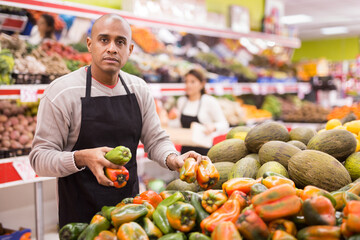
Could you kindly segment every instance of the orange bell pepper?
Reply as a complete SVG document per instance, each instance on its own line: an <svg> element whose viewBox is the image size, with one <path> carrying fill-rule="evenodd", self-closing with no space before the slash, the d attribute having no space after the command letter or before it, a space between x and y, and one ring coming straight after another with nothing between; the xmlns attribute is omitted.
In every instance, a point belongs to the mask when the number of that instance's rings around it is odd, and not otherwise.
<svg viewBox="0 0 360 240"><path fill-rule="evenodd" d="M282 230L276 230L273 235L272 238L272 240L296 240L296 238L290 234Z"/></svg>
<svg viewBox="0 0 360 240"><path fill-rule="evenodd" d="M200 187L204 189L208 189L214 186L219 180L220 176L218 171L215 166L211 161L202 159L198 165L197 175L196 178L198 183Z"/></svg>
<svg viewBox="0 0 360 240"><path fill-rule="evenodd" d="M301 199L296 196L296 192L295 188L287 184L276 186L270 189L266 190L266 191L255 196L252 200L253 206L254 204L255 211L262 219L266 221L270 221L278 218L290 216L296 214L301 210L302 204Z"/></svg>
<svg viewBox="0 0 360 240"><path fill-rule="evenodd" d="M246 193L244 194L248 194L250 191L252 185L256 183L256 180L255 180L251 178L234 178L225 182L222 186L223 192L224 192L229 196L235 191L237 190Z"/></svg>
<svg viewBox="0 0 360 240"><path fill-rule="evenodd" d="M272 175L265 178L260 182L268 188L271 188L275 186L277 186L283 184L288 184L294 187L295 187L295 183L291 180L287 178L283 177L279 177L279 176Z"/></svg>
<svg viewBox="0 0 360 240"><path fill-rule="evenodd" d="M298 232L297 237L298 240L340 240L341 235L340 228L341 227L333 226L324 226L318 225L320 226L310 226L302 229Z"/></svg>
<svg viewBox="0 0 360 240"><path fill-rule="evenodd" d="M286 232L291 235L296 236L297 231L295 223L289 220L283 219L278 219L271 221L268 226L269 230L271 234L275 233L275 231L280 230L282 230Z"/></svg>
<svg viewBox="0 0 360 240"><path fill-rule="evenodd" d="M347 230L356 233L360 233L360 201L349 201L346 205L343 211L343 215L345 220L345 226Z"/></svg>
<svg viewBox="0 0 360 240"><path fill-rule="evenodd" d="M228 197L223 193L217 190L209 190L205 191L202 197L201 206L209 213L211 213L215 211L223 204L227 201Z"/></svg>
<svg viewBox="0 0 360 240"><path fill-rule="evenodd" d="M309 185L307 186L306 186L300 195L301 199L304 201L312 197L318 196L322 196L326 197L330 200L334 207L336 206L336 201L334 197L327 191L314 186Z"/></svg>
<svg viewBox="0 0 360 240"><path fill-rule="evenodd" d="M235 221L240 213L241 209L241 204L239 200L239 196L230 196L230 197L219 209L214 212L209 216L201 221L200 226L204 234L211 233L214 229L220 222L227 221L235 222ZM238 193L236 192L232 194L238 195Z"/></svg>
<svg viewBox="0 0 360 240"><path fill-rule="evenodd" d="M184 163L179 172L180 176L180 179L187 182L187 183L191 183L195 182L198 168L198 165L196 159L190 157L186 159L185 159Z"/></svg>
<svg viewBox="0 0 360 240"><path fill-rule="evenodd" d="M246 239L251 240L267 240L269 235L269 232L268 228L262 219L252 210L246 210L241 214L239 215L235 223L236 226L239 231Z"/></svg>
<svg viewBox="0 0 360 240"><path fill-rule="evenodd" d="M241 236L240 235L233 222L225 221L226 222L222 222L217 225L211 235L211 239L214 240L221 240L225 239L238 240L242 240Z"/></svg>

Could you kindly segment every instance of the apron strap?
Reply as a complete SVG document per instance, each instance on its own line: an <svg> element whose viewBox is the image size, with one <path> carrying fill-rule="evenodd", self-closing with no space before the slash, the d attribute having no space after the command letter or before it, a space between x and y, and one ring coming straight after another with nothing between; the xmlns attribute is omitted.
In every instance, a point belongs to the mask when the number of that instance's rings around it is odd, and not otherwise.
<svg viewBox="0 0 360 240"><path fill-rule="evenodd" d="M130 95L130 92L126 84L125 83L125 82L121 76L119 72L119 77L121 81L122 85L123 85L127 93L127 95Z"/></svg>
<svg viewBox="0 0 360 240"><path fill-rule="evenodd" d="M86 85L86 93L85 98L90 98L91 96L91 82L92 78L91 73L91 64L87 69Z"/></svg>
<svg viewBox="0 0 360 240"><path fill-rule="evenodd" d="M91 70L91 64L87 69L86 86L86 93L85 98L90 98L91 96L91 83L92 79ZM120 74L119 73L119 77L121 81L121 82L125 89L127 93L127 95L130 95L130 92L128 88Z"/></svg>

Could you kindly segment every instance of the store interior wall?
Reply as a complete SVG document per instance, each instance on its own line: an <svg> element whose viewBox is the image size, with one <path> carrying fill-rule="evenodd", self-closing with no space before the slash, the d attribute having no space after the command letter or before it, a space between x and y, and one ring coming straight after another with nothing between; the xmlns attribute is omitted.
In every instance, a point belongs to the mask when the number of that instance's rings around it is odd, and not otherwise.
<svg viewBox="0 0 360 240"><path fill-rule="evenodd" d="M309 60L313 59L326 58L327 60L334 61L350 60L355 59L360 52L359 47L359 37L351 37L347 38L327 39L311 40L302 41L301 48L295 49L292 60L293 62L297 62L303 60Z"/></svg>

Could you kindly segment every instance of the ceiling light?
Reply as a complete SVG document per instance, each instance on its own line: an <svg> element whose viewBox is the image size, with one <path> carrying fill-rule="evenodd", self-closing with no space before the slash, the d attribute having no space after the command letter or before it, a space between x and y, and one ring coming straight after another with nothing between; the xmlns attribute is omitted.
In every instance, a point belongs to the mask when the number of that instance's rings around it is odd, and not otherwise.
<svg viewBox="0 0 360 240"><path fill-rule="evenodd" d="M313 20L311 16L302 14L297 14L299 15L294 15L284 16L281 18L281 22L284 24L289 24L287 25L294 24L304 23L311 22Z"/></svg>
<svg viewBox="0 0 360 240"><path fill-rule="evenodd" d="M321 28L320 30L322 34L327 35L332 35L339 34L348 33L348 28L340 26L339 27L335 27Z"/></svg>

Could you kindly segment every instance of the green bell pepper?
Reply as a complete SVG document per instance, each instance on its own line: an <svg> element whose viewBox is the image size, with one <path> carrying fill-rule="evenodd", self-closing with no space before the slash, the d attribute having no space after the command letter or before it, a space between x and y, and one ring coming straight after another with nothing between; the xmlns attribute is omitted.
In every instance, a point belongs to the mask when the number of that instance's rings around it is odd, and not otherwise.
<svg viewBox="0 0 360 240"><path fill-rule="evenodd" d="M211 240L211 238L204 234L199 232L192 232L189 237L188 240Z"/></svg>
<svg viewBox="0 0 360 240"><path fill-rule="evenodd" d="M145 216L148 214L148 210L146 206L142 204L128 204L121 207L116 207L111 213L111 215L112 223L117 230L123 223L125 223L135 221L140 218Z"/></svg>
<svg viewBox="0 0 360 240"><path fill-rule="evenodd" d="M119 146L114 148L105 154L105 158L111 162L118 165L124 165L128 162L129 162L132 157L132 155L130 149L124 146Z"/></svg>
<svg viewBox="0 0 360 240"><path fill-rule="evenodd" d="M140 220L139 222L141 226L144 229L150 240L154 240L159 238L163 235L159 228L156 226L155 225L149 218L145 217L141 219Z"/></svg>
<svg viewBox="0 0 360 240"><path fill-rule="evenodd" d="M101 215L107 218L107 220L111 222L111 212L117 207L113 206L103 206L101 210Z"/></svg>
<svg viewBox="0 0 360 240"><path fill-rule="evenodd" d="M110 223L105 217L99 214L95 214L97 215L94 215L89 225L84 229L80 235L79 234L78 240L93 240L101 231L109 229L111 224Z"/></svg>
<svg viewBox="0 0 360 240"><path fill-rule="evenodd" d="M192 230L192 229L195 225L196 215L196 211L194 207L191 204L182 202L179 201L169 206L167 210L166 215L170 224L173 228L182 232L188 232Z"/></svg>
<svg viewBox="0 0 360 240"><path fill-rule="evenodd" d="M159 240L186 240L186 238L185 234L181 232L176 232L178 233L170 233L165 235L158 239Z"/></svg>
<svg viewBox="0 0 360 240"><path fill-rule="evenodd" d="M196 217L197 224L199 225L201 221L209 216L209 213L205 211L201 204L202 199L198 194L194 193L191 198L191 203L195 208L197 216Z"/></svg>
<svg viewBox="0 0 360 240"><path fill-rule="evenodd" d="M60 229L59 234L59 239L62 240L77 240L77 239L81 233L89 224L87 223L70 223L65 225Z"/></svg>

